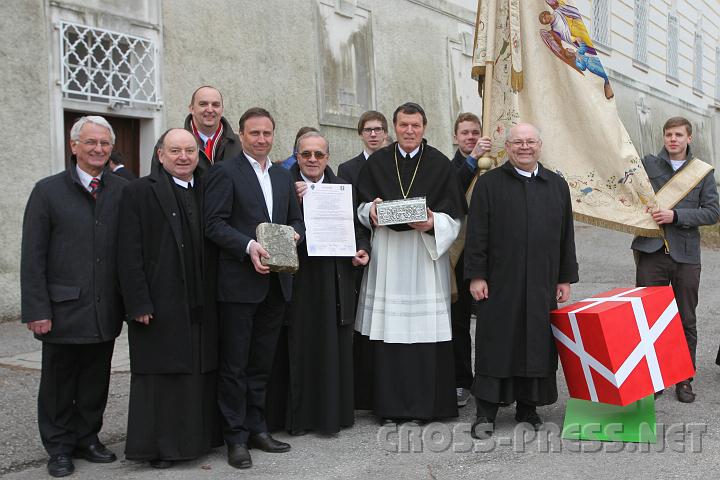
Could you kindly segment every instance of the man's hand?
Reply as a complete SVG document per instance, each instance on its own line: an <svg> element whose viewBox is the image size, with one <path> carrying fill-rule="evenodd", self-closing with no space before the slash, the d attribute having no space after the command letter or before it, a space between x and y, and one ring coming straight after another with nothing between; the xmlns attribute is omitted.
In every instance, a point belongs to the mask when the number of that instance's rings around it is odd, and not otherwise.
<svg viewBox="0 0 720 480"><path fill-rule="evenodd" d="M477 278L471 280L470 285L470 292L473 298L477 301L483 300L488 298L489 294L487 281L485 279Z"/></svg>
<svg viewBox="0 0 720 480"><path fill-rule="evenodd" d="M269 254L257 241L253 241L250 246L249 249L250 258L257 273L264 274L269 274L270 270L269 266L261 264L261 258L270 258Z"/></svg>
<svg viewBox="0 0 720 480"><path fill-rule="evenodd" d="M483 156L486 152L490 151L492 144L491 139L486 136L480 138L474 148L469 155L477 160Z"/></svg>
<svg viewBox="0 0 720 480"><path fill-rule="evenodd" d="M376 227L378 226L377 208L376 207L377 204L382 202L382 198L376 198L373 202L373 203L370 208L369 217L370 215L371 224Z"/></svg>
<svg viewBox="0 0 720 480"><path fill-rule="evenodd" d="M298 241L300 239L300 235L296 232L293 232L293 238L296 245Z"/></svg>
<svg viewBox="0 0 720 480"><path fill-rule="evenodd" d="M414 229L421 232L426 232L430 230L434 227L434 218L433 213L428 207L427 212L427 220L423 222L412 222L407 224Z"/></svg>
<svg viewBox="0 0 720 480"><path fill-rule="evenodd" d="M674 211L666 209L656 209L652 214L653 219L658 225L667 224L673 223L674 217Z"/></svg>
<svg viewBox="0 0 720 480"><path fill-rule="evenodd" d="M358 250L352 260L352 264L357 267L358 266L366 266L369 261L369 255L366 251L361 249L362 250Z"/></svg>
<svg viewBox="0 0 720 480"><path fill-rule="evenodd" d="M37 335L43 335L51 331L52 327L52 320L48 319L41 319L43 320L32 321L27 323L27 328Z"/></svg>
<svg viewBox="0 0 720 480"><path fill-rule="evenodd" d="M153 315L150 313L146 314L143 314L139 316L134 317L134 320L139 323L141 323L145 325L149 324L151 319L153 319Z"/></svg>
<svg viewBox="0 0 720 480"><path fill-rule="evenodd" d="M298 181L296 182L295 183L295 189L298 202L302 204L302 199L307 192L308 191L308 187L306 182L302 181Z"/></svg>
<svg viewBox="0 0 720 480"><path fill-rule="evenodd" d="M564 303L569 299L570 295L570 290L571 288L569 283L558 283L556 291L556 298L558 303Z"/></svg>

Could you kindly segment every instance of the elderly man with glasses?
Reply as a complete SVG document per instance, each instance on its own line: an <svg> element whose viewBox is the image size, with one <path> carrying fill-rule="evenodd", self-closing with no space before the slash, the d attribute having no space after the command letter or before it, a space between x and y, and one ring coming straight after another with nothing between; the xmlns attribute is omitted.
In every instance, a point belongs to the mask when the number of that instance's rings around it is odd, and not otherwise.
<svg viewBox="0 0 720 480"><path fill-rule="evenodd" d="M550 325L549 312L570 297L570 283L578 282L578 265L576 260L571 202L568 185L563 178L547 169L538 162L542 145L538 129L531 124L521 123L510 128L505 145L509 160L501 166L479 177L472 196L468 218L465 252L465 278L470 280L470 294L478 301L475 349L475 375L471 391L476 398L477 418L470 433L476 438L487 438L492 434L498 407L517 402L515 420L528 423L538 430L543 424L536 410L536 406L552 404L557 400L557 356Z"/></svg>
<svg viewBox="0 0 720 480"><path fill-rule="evenodd" d="M42 442L50 457L48 473L55 477L70 475L74 472L73 455L97 463L110 463L117 457L101 443L98 437L108 396L111 360L115 339L121 331L123 308L117 285L116 258L118 215L122 188L128 182L121 177L103 173L116 139L112 127L102 116L87 116L79 119L69 132L72 160L67 170L39 181L34 187L27 204L23 226L21 265L22 320L42 343L42 368L38 399L38 422Z"/></svg>
<svg viewBox="0 0 720 480"><path fill-rule="evenodd" d="M298 244L299 269L294 278L292 299L286 314L286 325L282 330L269 386L267 414L269 428L286 430L293 434L301 434L307 431L314 431L323 434L333 434L354 424L353 376L353 329L356 301L354 290L353 265L366 265L369 259L369 231L357 223L355 228L356 248L355 257L309 256L307 242ZM334 175L328 163L330 157L328 141L319 132L307 132L298 139L296 151L299 162L289 169L295 182L297 196L302 208L305 195L318 184L347 184L348 182Z"/></svg>

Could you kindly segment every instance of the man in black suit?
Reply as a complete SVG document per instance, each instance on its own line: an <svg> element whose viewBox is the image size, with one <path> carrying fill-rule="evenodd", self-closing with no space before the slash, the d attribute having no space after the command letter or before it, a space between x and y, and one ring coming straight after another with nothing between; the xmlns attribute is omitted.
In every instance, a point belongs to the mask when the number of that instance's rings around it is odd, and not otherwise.
<svg viewBox="0 0 720 480"><path fill-rule="evenodd" d="M131 181L137 178L135 174L126 168L123 162L123 156L118 152L112 152L110 156L107 168L114 174L126 179L126 180Z"/></svg>
<svg viewBox="0 0 720 480"><path fill-rule="evenodd" d="M243 149L242 154L214 165L207 174L205 185L205 236L219 247L218 278L218 302L220 342L220 359L218 399L225 423L224 436L228 449L228 463L237 468L250 468L252 463L247 447L257 448L267 452L282 452L290 450L290 445L273 439L267 432L264 413L266 387L284 314L286 302L290 301L292 292L292 276L287 273L273 273L260 261L269 254L255 239L257 225L264 222L289 225L295 229L296 242L305 231L291 175L286 169L271 163L268 157L273 142L275 123L268 110L255 107L246 111L239 120L239 131Z"/></svg>
<svg viewBox="0 0 720 480"><path fill-rule="evenodd" d="M387 120L383 114L376 111L370 110L362 114L359 120L357 128L358 134L361 138L364 145L364 150L357 156L345 162L341 163L338 167L338 176L349 182L355 187L360 170L365 163L368 157L377 150L383 147L388 133L388 127Z"/></svg>
<svg viewBox="0 0 720 480"><path fill-rule="evenodd" d="M50 456L48 471L54 478L69 475L74 471L72 455L97 463L108 463L116 460L115 454L106 448L98 438L108 394L111 361L115 339L121 331L123 316L122 302L117 288L116 257L118 214L122 189L127 180L103 172L116 138L111 126L102 116L87 116L79 119L70 130L70 145L73 156L68 170L39 181L30 195L24 216L21 261L22 320L42 343L42 367L38 398L38 424L43 445Z"/></svg>

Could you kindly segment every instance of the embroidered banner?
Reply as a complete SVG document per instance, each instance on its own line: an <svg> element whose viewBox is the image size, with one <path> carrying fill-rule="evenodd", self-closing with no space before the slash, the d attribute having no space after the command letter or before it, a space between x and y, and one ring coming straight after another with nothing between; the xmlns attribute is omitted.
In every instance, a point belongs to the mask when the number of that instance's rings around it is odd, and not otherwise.
<svg viewBox="0 0 720 480"><path fill-rule="evenodd" d="M660 230L648 212L658 204L637 152L617 113L612 87L578 9L566 0L479 0L472 76L484 83L485 99L490 98L490 113L493 165L497 166L507 160L504 146L506 130L520 121L532 123L540 128L543 142L541 161L546 167L564 177L570 188L576 220L637 235L660 236ZM494 63L492 78L485 78L487 61Z"/></svg>

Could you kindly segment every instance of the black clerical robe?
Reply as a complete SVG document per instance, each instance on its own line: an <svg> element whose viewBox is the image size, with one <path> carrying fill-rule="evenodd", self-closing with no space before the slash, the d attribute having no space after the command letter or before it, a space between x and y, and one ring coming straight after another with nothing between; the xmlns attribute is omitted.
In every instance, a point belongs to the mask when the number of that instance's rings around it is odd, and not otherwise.
<svg viewBox="0 0 720 480"><path fill-rule="evenodd" d="M150 175L128 185L124 192L121 210L118 265L124 300L130 317L128 325L131 372L126 458L133 460L186 460L196 458L222 443L219 414L216 397L217 385L217 328L212 277L208 278L206 267L208 254L202 232L200 184L191 189L177 185L163 168ZM134 318L147 313L154 315L147 326L138 322Z"/></svg>
<svg viewBox="0 0 720 480"><path fill-rule="evenodd" d="M356 408L373 410L376 415L387 418L427 420L457 416L457 409L452 346L450 331L450 269L447 251L431 253L427 245L434 243L440 228L444 242L459 230L458 220L465 215L467 207L460 183L447 157L423 141L420 150L411 158L404 157L395 143L372 154L361 171L357 182L359 202L368 203L379 197L384 201L423 196L429 209L437 214L435 229L421 235L406 224L376 228L373 240L373 257L363 280L357 315L355 341ZM386 270L385 266L400 258L407 251L414 258L408 258ZM439 226L440 212L450 218L451 225Z"/></svg>
<svg viewBox="0 0 720 480"><path fill-rule="evenodd" d="M287 319L281 333L267 394L266 421L270 430L306 431L311 430L327 434L338 432L341 428L351 426L354 422L353 381L353 358L352 345L356 303L352 259L348 257L310 257L307 252L307 244L304 240L298 247L300 267L294 278L292 300L286 312ZM369 231L357 223L356 228L356 248L370 252ZM349 183L338 177L327 167L324 172L323 183L344 184ZM302 181L297 163L290 170L296 181Z"/></svg>
<svg viewBox="0 0 720 480"><path fill-rule="evenodd" d="M482 175L476 184L470 204L465 249L465 279L483 278L488 281L488 299L478 302L475 349L475 378L473 394L488 402L509 403L516 399L538 405L555 402L556 398L555 373L557 369L557 354L550 325L549 312L557 307L556 288L558 283L573 283L578 281L578 267L576 259L571 201L568 186L564 179L540 165L536 176L529 178L518 173L510 162ZM514 379L528 379L521 387Z"/></svg>

